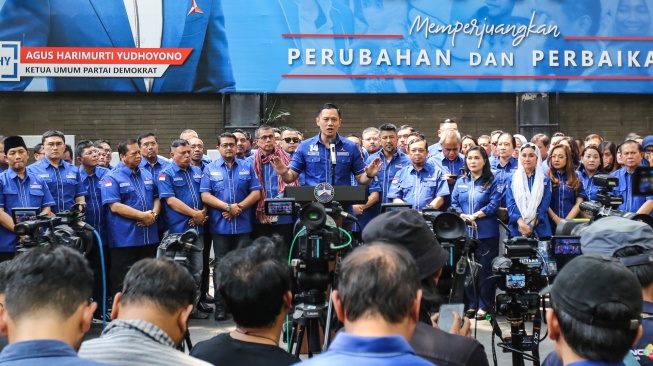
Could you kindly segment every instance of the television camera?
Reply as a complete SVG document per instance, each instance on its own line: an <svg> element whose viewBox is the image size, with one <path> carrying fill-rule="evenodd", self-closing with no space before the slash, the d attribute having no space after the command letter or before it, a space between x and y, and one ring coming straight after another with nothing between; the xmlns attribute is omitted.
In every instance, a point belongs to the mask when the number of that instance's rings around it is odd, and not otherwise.
<svg viewBox="0 0 653 366"><path fill-rule="evenodd" d="M16 248L18 254L28 251L38 246L59 245L65 245L77 249L86 256L91 251L93 244L93 227L84 222L86 210L86 203L77 203L72 206L70 210L58 212L55 216L43 215L38 215L35 220L24 221L16 224L14 228L15 235L24 236L22 241Z"/></svg>

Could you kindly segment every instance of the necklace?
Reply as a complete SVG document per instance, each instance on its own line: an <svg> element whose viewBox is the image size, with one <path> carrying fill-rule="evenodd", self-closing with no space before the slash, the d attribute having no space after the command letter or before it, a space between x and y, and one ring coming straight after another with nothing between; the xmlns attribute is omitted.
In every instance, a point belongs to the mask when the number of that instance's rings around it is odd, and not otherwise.
<svg viewBox="0 0 653 366"><path fill-rule="evenodd" d="M244 335L261 338L266 339L271 341L277 346L279 346L279 342L271 338L266 336L249 333L249 331L245 331L240 329L236 327L235 330L237 332Z"/></svg>

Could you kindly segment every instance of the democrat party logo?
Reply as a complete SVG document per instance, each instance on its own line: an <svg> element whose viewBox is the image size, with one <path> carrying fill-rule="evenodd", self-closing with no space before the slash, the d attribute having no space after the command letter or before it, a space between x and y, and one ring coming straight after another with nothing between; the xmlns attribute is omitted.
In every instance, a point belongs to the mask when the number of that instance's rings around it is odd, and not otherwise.
<svg viewBox="0 0 653 366"><path fill-rule="evenodd" d="M0 81L16 81L20 80L19 70L20 54L20 42L0 42Z"/></svg>
<svg viewBox="0 0 653 366"><path fill-rule="evenodd" d="M328 183L324 182L315 186L314 192L314 196L318 202L323 203L327 203L331 201L334 197L334 190L332 185Z"/></svg>

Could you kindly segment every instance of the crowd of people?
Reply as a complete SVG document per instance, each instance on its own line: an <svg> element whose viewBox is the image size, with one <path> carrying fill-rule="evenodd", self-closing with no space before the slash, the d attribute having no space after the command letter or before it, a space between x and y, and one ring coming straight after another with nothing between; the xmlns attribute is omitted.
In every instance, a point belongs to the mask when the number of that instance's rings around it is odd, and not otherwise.
<svg viewBox="0 0 653 366"><path fill-rule="evenodd" d="M359 253L363 262L345 261L365 273L406 270L405 283L412 281L411 265L417 265L416 289L406 287L405 329L395 327L401 316L386 317L384 308L375 314L389 322L384 330L380 319L361 317L372 304L361 304L356 314L346 310L355 303L345 295L358 293L357 282L342 282L333 299L339 319L345 323L345 332L370 328L405 335L410 345L394 340L385 340L400 353L413 351L437 364L487 364L481 344L463 336L434 333L429 312L437 306L434 290L447 256L419 214L423 209L454 210L470 223L469 234L480 240L474 256L483 265L478 284L492 277L491 261L499 255L499 241L505 234L498 221L506 222L509 236L523 236L549 240L561 220L582 217L580 202L596 199L599 188L591 178L597 174L611 174L620 180L612 192L623 197L622 210L650 214L653 209L653 197L633 195L632 178L636 166L653 164L653 136L630 135L618 145L593 133L581 141L562 133L534 135L530 141L521 135L498 130L476 137L459 133L457 122L449 118L439 123L438 141L429 144L422 133L409 126L388 124L365 129L360 136L338 134L343 121L339 107L328 103L320 107L315 121L320 133L306 140L299 131L260 125L253 136L241 129L221 133L216 140L220 157L212 161L205 154L205 144L194 130L186 130L170 144L169 158L160 157L159 141L152 131L120 142L117 148L119 161L113 163L111 142L83 140L75 145L74 162L65 153L67 149L64 133L54 130L44 132L41 143L34 148L34 163L29 165L28 149L21 136L10 136L0 141L0 261L12 261L24 238L14 233L14 211L33 207L42 215L54 215L84 201L87 206L86 221L99 233L87 258L93 271L89 297L100 299L103 286L107 285L111 296L107 306L114 321L105 332L107 345L113 336L147 337L169 348L180 342L188 318L207 319L213 311L215 320L226 320L230 312L237 325L236 331L196 347L192 354L216 364L221 358L239 354L243 346L238 341L278 346L280 327L292 301L286 263L279 263L274 253L288 257L288 247L293 238L294 217L266 215L264 200L283 197L287 186L314 186L325 181L340 186L367 185L368 201L346 207L359 221L353 227L367 244L379 241L402 247L399 251L381 246ZM189 281L175 285L177 290L184 288L177 301L147 300L146 289L165 285L161 279L145 284L142 277L164 276L156 271L174 271L173 264L152 261L164 235L182 232L194 228L200 235L195 244L201 251L189 254ZM495 288L491 285L465 289L465 316L482 320L493 307ZM111 364L115 355L102 354L102 339L83 347L81 354ZM75 322L84 331L88 314L100 319L104 314L86 299ZM397 286L394 272L378 276L375 285L389 290ZM407 203L414 209L381 214L382 203ZM215 255L214 294L209 293L209 255L212 247ZM270 350L262 353L286 365L296 361ZM147 357L136 353L125 356L122 364L135 364ZM256 318L248 301L264 304L267 311ZM345 336L338 336L333 347L349 353ZM456 344L464 350L460 363L450 362ZM142 318L151 306L166 310L166 314ZM246 284L259 285L262 295L246 292ZM440 340L444 348L434 351L428 337ZM102 283L102 260L107 273L108 283ZM382 268L363 263L373 257ZM158 363L167 364L162 351ZM272 278L279 278L281 282L272 286ZM405 259L409 253L416 264ZM277 234L281 240L268 239Z"/></svg>

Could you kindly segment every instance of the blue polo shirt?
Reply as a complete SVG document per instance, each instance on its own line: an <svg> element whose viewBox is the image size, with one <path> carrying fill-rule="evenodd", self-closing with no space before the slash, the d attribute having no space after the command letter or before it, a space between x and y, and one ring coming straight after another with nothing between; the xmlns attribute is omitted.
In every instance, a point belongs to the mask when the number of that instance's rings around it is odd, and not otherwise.
<svg viewBox="0 0 653 366"><path fill-rule="evenodd" d="M21 366L47 365L50 366L100 366L107 365L91 360L82 358L78 356L76 351L68 344L58 340L50 340L44 339L40 340L23 341L10 344L5 347L0 355L0 363L4 365Z"/></svg>
<svg viewBox="0 0 653 366"><path fill-rule="evenodd" d="M433 165L426 163L420 171L416 170L412 164L409 166L398 171L391 184L390 189L387 195L389 199L399 198L406 202L411 204L414 209L421 211L423 207L431 203L436 197L449 196L450 191L441 171L435 168Z"/></svg>
<svg viewBox="0 0 653 366"><path fill-rule="evenodd" d="M576 195L573 189L569 188L566 184L568 180L565 172L554 170L553 174L560 182L558 187L552 187L552 194L550 207L556 215L564 219L569 213L576 203L577 196L580 196L583 200L587 200L588 198L583 188L582 181L580 182L581 186L578 195Z"/></svg>
<svg viewBox="0 0 653 366"><path fill-rule="evenodd" d="M329 147L320 140L321 132L318 135L302 142L293 155L290 164L290 168L297 173L304 173L304 184L308 186L314 186L323 182L331 183L331 164ZM338 133L335 139L336 155L337 162L336 169L335 186L350 186L350 174L357 176L364 173L365 164L361 155L360 149L355 143L344 138L342 138Z"/></svg>
<svg viewBox="0 0 653 366"><path fill-rule="evenodd" d="M393 155L389 162L386 158L382 149L378 152L373 154L367 159L366 164L371 164L373 160L377 157L381 159L382 164L376 177L380 185L381 191L381 196L379 202L379 208L381 203L388 203L392 202L386 197L393 179L398 171L408 166L412 166L412 162L408 155L398 150Z"/></svg>
<svg viewBox="0 0 653 366"><path fill-rule="evenodd" d="M461 175L461 171L464 167L465 160L465 156L459 153L457 157L453 160L450 160L445 157L443 153L440 153L436 155L428 158L427 163L433 164L437 170L441 170L443 174L443 179L446 178L444 175L449 174ZM451 205L451 197L446 195L444 204L441 206L441 210L444 211L448 209ZM449 192L453 191L454 186L455 182L452 184L448 184Z"/></svg>
<svg viewBox="0 0 653 366"><path fill-rule="evenodd" d="M548 210L550 206L552 194L550 180L545 174L544 179L543 196L537 210L538 225L534 228L539 238L548 237L552 236L552 232L548 216ZM511 175L508 179L508 189L506 195L507 206L509 215L509 226L512 236L523 236L518 230L517 220L521 217L521 213L516 203L511 186L514 175ZM528 180L529 189L532 189L535 174L534 172Z"/></svg>
<svg viewBox="0 0 653 366"><path fill-rule="evenodd" d="M175 197L192 209L202 210L204 204L201 199L200 192L200 186L202 174L198 167L191 166L185 171L172 161L168 166L163 169L158 176L157 182L158 186L159 196L161 200L171 197ZM190 226L188 223L191 217L180 213L168 206L165 212L169 226L169 232L180 234L185 232L190 229L194 229L200 234L204 233L203 225Z"/></svg>
<svg viewBox="0 0 653 366"><path fill-rule="evenodd" d="M112 171L104 177L101 192L103 205L114 203L121 203L137 210L145 212L153 209L154 199L158 198L158 190L153 178L148 171L139 168L134 172L121 162ZM137 226L137 220L127 218L112 212L109 207L106 207L109 248L133 247L159 243L157 223L145 227Z"/></svg>
<svg viewBox="0 0 653 366"><path fill-rule="evenodd" d="M232 167L229 167L222 158L218 158L211 163L207 165L203 173L200 186L200 193L209 192L214 196L220 200L233 205L242 202L251 192L263 189L256 175L252 164L246 160L239 159L235 158ZM222 216L223 210L219 210L213 207L209 206L209 217L211 232L213 234L224 234L222 235L248 233L252 231L252 206L246 209L238 216L229 221Z"/></svg>
<svg viewBox="0 0 653 366"><path fill-rule="evenodd" d="M93 175L89 176L81 166L79 169L79 179L86 192L85 199L87 206L85 221L92 226L99 234L102 240L103 245L108 245L106 212L102 202L101 190L103 178L111 171L103 167L97 166Z"/></svg>
<svg viewBox="0 0 653 366"><path fill-rule="evenodd" d="M75 166L66 162L62 158L57 167L53 166L45 157L27 167L27 171L42 178L46 183L56 204L52 207L52 213L68 210L73 206L77 197L86 196L87 193L78 177L78 168Z"/></svg>
<svg viewBox="0 0 653 366"><path fill-rule="evenodd" d="M494 160L490 160L491 170L494 175L497 182L497 189L501 196L501 201L498 207L506 207L506 190L508 178L512 174L517 171L518 165L518 159L511 157L506 164L502 166L500 163L500 159L496 158Z"/></svg>
<svg viewBox="0 0 653 366"><path fill-rule="evenodd" d="M267 199L284 197L284 194L278 192L278 176L271 163L263 163L261 169L262 175L259 180L265 190L266 196ZM285 224L293 224L293 215L278 215L278 220L276 224L280 225ZM253 211L254 223L260 224L260 222L256 216L254 207ZM257 153L264 155L259 149ZM253 160L254 155L252 155L252 167L254 163Z"/></svg>
<svg viewBox="0 0 653 366"><path fill-rule="evenodd" d="M619 179L619 183L617 187L613 188L612 194L622 196L624 203L617 208L629 212L636 212L647 200L653 200L653 196L639 196L633 195L632 185L633 185L632 175L623 167L611 173L611 175L616 177Z"/></svg>
<svg viewBox="0 0 653 366"><path fill-rule="evenodd" d="M577 170L576 173L581 181L583 189L587 198L586 199L592 200L596 200L598 193L602 188L602 187L594 185L593 178L589 176L585 170Z"/></svg>
<svg viewBox="0 0 653 366"><path fill-rule="evenodd" d="M500 194L498 191L498 183L495 178L487 188L483 188L482 179L478 178L475 182L471 176L463 176L456 181L452 194L452 207L464 213L470 215L481 210L486 216L476 220L478 230L477 234L479 239L499 237L499 225L497 219L496 212L499 206Z"/></svg>
<svg viewBox="0 0 653 366"><path fill-rule="evenodd" d="M423 366L433 366L433 364L415 354L412 348L405 338L398 335L379 337L374 337L358 336L341 331L335 337L327 352L297 364L295 365L318 366L345 365L368 366L393 366L400 365Z"/></svg>
<svg viewBox="0 0 653 366"><path fill-rule="evenodd" d="M14 217L12 212L14 208L31 207L37 207L42 209L56 205L53 198L43 179L26 171L25 178L21 180L13 170L10 169L0 174L0 205L9 216ZM0 224L0 252L9 253L13 253L20 237Z"/></svg>

